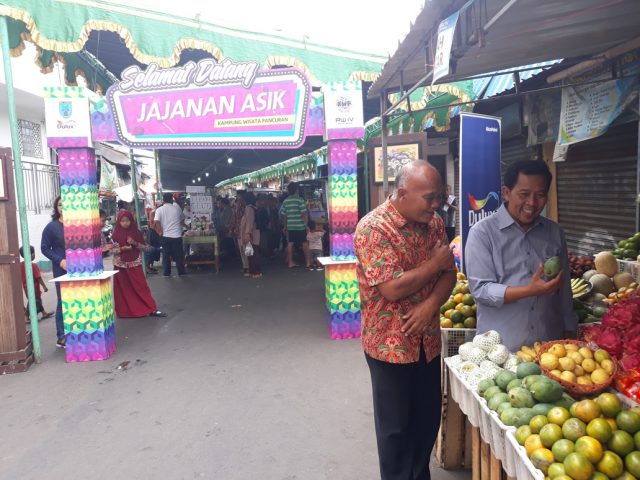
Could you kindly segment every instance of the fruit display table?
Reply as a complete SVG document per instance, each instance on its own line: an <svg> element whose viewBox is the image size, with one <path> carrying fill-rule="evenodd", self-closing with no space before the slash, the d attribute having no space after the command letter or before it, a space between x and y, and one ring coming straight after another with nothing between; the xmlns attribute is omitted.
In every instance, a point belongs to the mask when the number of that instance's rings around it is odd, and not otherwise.
<svg viewBox="0 0 640 480"><path fill-rule="evenodd" d="M492 470L496 470L496 466L500 465L508 477L515 477L517 469L516 464L518 460L517 452L507 447L506 434L510 431L515 431L515 428L504 426L500 421L497 414L488 409L487 405L473 389L465 383L459 372L450 366L450 359L445 359L450 388L450 395L467 417L472 426L478 429L481 442L474 441L472 454L474 467L479 466L482 471L486 470L480 466L483 457L482 450L482 443L488 445L490 449L490 456L488 460L488 465L494 464ZM499 478L494 471L490 478ZM481 475L481 478L489 478L489 476Z"/></svg>
<svg viewBox="0 0 640 480"><path fill-rule="evenodd" d="M185 260L185 266L202 265L214 265L217 273L219 273L220 265L218 239L216 235L196 236L185 236L183 238L183 243L185 247L194 244L207 244L213 246L214 257L210 260Z"/></svg>

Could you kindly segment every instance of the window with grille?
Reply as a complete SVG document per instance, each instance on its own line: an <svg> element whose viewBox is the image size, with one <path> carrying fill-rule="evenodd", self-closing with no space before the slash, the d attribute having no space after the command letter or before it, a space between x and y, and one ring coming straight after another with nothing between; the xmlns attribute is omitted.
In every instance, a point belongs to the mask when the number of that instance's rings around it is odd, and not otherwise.
<svg viewBox="0 0 640 480"><path fill-rule="evenodd" d="M22 155L37 158L43 158L41 135L41 128L39 123L37 123L20 119L18 120L19 128L19 141Z"/></svg>

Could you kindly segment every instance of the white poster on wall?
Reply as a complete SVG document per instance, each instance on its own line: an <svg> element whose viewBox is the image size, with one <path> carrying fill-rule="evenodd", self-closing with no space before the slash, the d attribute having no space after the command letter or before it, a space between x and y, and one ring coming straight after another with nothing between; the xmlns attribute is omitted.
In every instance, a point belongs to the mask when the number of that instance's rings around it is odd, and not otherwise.
<svg viewBox="0 0 640 480"><path fill-rule="evenodd" d="M48 141L48 145L53 148L63 146L64 142L63 139L69 139L69 145L78 146L92 146L91 124L90 120L89 99L85 97L79 97L77 98L45 98L45 118Z"/></svg>

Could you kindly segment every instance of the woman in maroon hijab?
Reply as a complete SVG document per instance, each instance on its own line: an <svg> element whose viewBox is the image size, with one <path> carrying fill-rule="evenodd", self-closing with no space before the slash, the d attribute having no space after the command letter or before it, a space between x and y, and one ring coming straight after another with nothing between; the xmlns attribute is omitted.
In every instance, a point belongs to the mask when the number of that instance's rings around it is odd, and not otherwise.
<svg viewBox="0 0 640 480"><path fill-rule="evenodd" d="M142 257L141 253L146 247L142 233L137 228L133 215L128 210L120 210L117 215L116 227L112 235L113 249L113 265L118 272L114 278L114 298L116 315L121 318L136 318L148 316L165 317L166 314L158 310L147 283L142 268Z"/></svg>

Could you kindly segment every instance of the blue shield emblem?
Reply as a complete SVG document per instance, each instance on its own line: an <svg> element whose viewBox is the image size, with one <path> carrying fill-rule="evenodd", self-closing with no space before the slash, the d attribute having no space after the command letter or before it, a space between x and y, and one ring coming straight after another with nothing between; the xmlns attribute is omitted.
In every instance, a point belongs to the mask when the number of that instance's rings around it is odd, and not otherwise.
<svg viewBox="0 0 640 480"><path fill-rule="evenodd" d="M71 118L72 114L72 102L70 101L63 101L59 102L59 112L61 116L65 119L67 119Z"/></svg>

